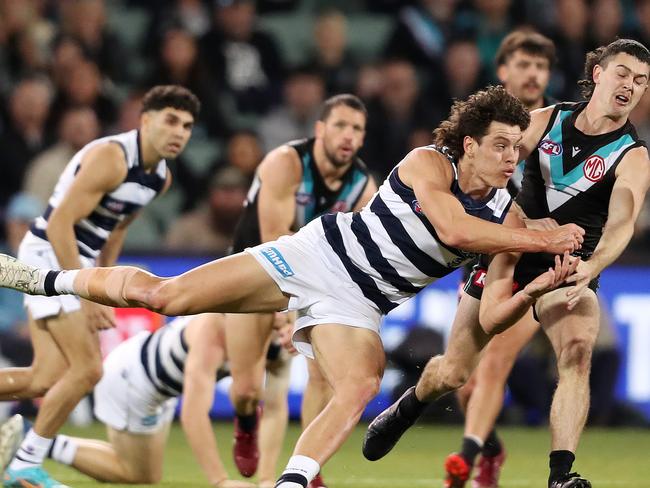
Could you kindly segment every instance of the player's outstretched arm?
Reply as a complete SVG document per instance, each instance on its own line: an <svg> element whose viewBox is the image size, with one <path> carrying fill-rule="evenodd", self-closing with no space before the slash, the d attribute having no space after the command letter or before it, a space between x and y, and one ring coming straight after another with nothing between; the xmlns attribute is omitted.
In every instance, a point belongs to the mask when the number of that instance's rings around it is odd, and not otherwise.
<svg viewBox="0 0 650 488"><path fill-rule="evenodd" d="M561 254L566 250L572 252L579 248L583 240L584 230L575 224L570 224L547 230L533 230L522 228L507 228L498 224L485 221L467 214L459 201L450 191L452 172L449 162L440 154L430 149L420 148L410 152L399 167L399 175L403 182L412 187L425 215L434 227L442 241L451 246L468 251L490 254L502 252L545 252Z"/></svg>
<svg viewBox="0 0 650 488"><path fill-rule="evenodd" d="M489 267L486 282L481 301L479 319L482 327L486 333L491 334L501 333L514 324L523 316L539 297L548 292L557 288L576 272L580 259L572 256L566 251L562 257L555 255L555 268L550 268L529 283L521 290L513 294L513 276L515 266L519 259L519 255L511 253L502 253L494 257Z"/></svg>
<svg viewBox="0 0 650 488"><path fill-rule="evenodd" d="M634 233L634 226L642 207L650 182L650 162L646 148L642 147L630 150L616 169L616 178L610 198L608 209L608 217L599 242L589 260L580 264L579 274L566 280L576 284L566 292L569 298L567 306L569 310L573 309L588 286L589 282L601 273L604 269L615 261L627 246Z"/></svg>

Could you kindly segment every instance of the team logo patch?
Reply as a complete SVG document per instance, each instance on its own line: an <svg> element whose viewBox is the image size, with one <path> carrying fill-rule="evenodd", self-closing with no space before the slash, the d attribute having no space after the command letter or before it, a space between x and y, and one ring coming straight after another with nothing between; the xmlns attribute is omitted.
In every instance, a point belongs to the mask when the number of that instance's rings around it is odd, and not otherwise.
<svg viewBox="0 0 650 488"><path fill-rule="evenodd" d="M472 279L473 285L482 289L485 285L486 275L487 274L485 269L480 269L476 270L472 277Z"/></svg>
<svg viewBox="0 0 650 488"><path fill-rule="evenodd" d="M280 274L284 277L289 277L295 274L291 268L277 248L273 247L267 247L263 249L262 248L261 252Z"/></svg>
<svg viewBox="0 0 650 488"><path fill-rule="evenodd" d="M296 197L295 197L297 205L305 206L309 204L313 201L313 195L309 193L296 193Z"/></svg>
<svg viewBox="0 0 650 488"><path fill-rule="evenodd" d="M419 200L413 200L411 204L413 209L417 214L423 214L421 206L418 201Z"/></svg>
<svg viewBox="0 0 650 488"><path fill-rule="evenodd" d="M141 425L146 427L153 426L158 422L159 416L160 415L154 414L142 418L141 421Z"/></svg>
<svg viewBox="0 0 650 488"><path fill-rule="evenodd" d="M605 163L603 158L597 155L593 155L586 160L583 165L583 171L586 178L591 181L594 182L600 181L604 176L605 172Z"/></svg>
<svg viewBox="0 0 650 488"><path fill-rule="evenodd" d="M561 144L559 144L549 139L544 139L539 145L539 147L545 154L557 156L562 154L562 148Z"/></svg>

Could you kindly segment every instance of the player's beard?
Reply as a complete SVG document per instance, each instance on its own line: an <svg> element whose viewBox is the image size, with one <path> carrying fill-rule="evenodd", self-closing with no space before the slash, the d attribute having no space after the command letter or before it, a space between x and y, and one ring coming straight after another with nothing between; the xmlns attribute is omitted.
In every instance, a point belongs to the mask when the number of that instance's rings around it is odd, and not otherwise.
<svg viewBox="0 0 650 488"><path fill-rule="evenodd" d="M336 156L336 151L331 151L327 144L323 144L324 152L329 161L336 167L342 167L348 165L353 160L356 155L356 152L351 153L349 157L345 159L342 159Z"/></svg>

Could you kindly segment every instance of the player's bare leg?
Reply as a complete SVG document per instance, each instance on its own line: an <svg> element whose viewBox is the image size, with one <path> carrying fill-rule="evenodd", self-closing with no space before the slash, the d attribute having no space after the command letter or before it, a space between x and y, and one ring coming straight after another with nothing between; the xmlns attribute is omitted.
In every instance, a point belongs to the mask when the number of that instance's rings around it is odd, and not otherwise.
<svg viewBox="0 0 650 488"><path fill-rule="evenodd" d="M531 311L516 324L506 331L493 337L483 352L481 359L469 382L459 392L459 397L468 399L464 408L466 414L464 438L460 451L449 456L446 464L457 464L464 461L470 470L474 466L477 455L482 453L474 483L475 487L494 487L498 485L499 472L504 460L503 448L494 430L494 425L503 405L503 393L510 372L519 353L540 328ZM459 455L463 460L451 461Z"/></svg>
<svg viewBox="0 0 650 488"><path fill-rule="evenodd" d="M481 351L490 340L490 336L481 329L478 318L480 301L462 292L453 324L446 352L431 359L427 364L416 386L407 390L403 396L371 422L365 435L363 449L364 456L370 460L380 459L392 449L402 435L415 422L429 402L460 387L466 383L479 360Z"/></svg>
<svg viewBox="0 0 650 488"><path fill-rule="evenodd" d="M317 474L322 466L340 447L354 428L367 404L378 392L385 365L385 356L379 335L371 330L335 324L315 325L310 331L311 343L319 366L333 389L333 396L325 408L311 423L300 436L288 465L276 486L282 488L302 486L294 480L299 479L303 486L310 482Z"/></svg>
<svg viewBox="0 0 650 488"><path fill-rule="evenodd" d="M324 376L315 360L306 359L309 377L303 395L301 409L301 425L303 430L318 416L328 403L332 396L332 389ZM319 473L308 486L308 488L319 488L325 486L322 475Z"/></svg>
<svg viewBox="0 0 650 488"><path fill-rule="evenodd" d="M543 328L550 340L556 355L559 378L551 407L550 422L552 442L551 461L551 481L567 475L571 470L579 440L587 418L590 400L589 379L592 349L598 333L600 309L596 295L592 290L587 289L574 309L568 313L566 306L566 288L561 288L545 295L538 300L536 310ZM580 484L576 486L588 486Z"/></svg>
<svg viewBox="0 0 650 488"><path fill-rule="evenodd" d="M266 364L266 357L271 337L274 314L265 313L261 314L226 314L226 347L229 358L231 375L233 380L230 390L230 397L236 414L233 453L235 463L242 476L251 477L257 470L259 455L258 440L259 416L258 407L262 394Z"/></svg>
<svg viewBox="0 0 650 488"><path fill-rule="evenodd" d="M34 355L33 363L28 367L22 368L8 368L0 370L0 401L9 401L18 399L35 398L43 396L49 389L63 374L67 366L65 359L45 325L45 319L35 320L29 314L28 323Z"/></svg>
<svg viewBox="0 0 650 488"><path fill-rule="evenodd" d="M288 351L282 348L277 359L269 362L267 366L267 372L263 395L263 402L264 408L259 431L259 445L260 455L258 471L259 488L271 488L275 485L277 463L281 453L288 421L288 407L287 398L289 387L291 364L292 360Z"/></svg>
<svg viewBox="0 0 650 488"><path fill-rule="evenodd" d="M139 306L170 316L196 314L204 312L231 312L235 313L268 312L286 309L289 300L255 258L245 252L207 263L174 278L161 278L135 267L121 266L64 271L39 270L6 255L0 255L0 285L34 295L46 295L46 290L52 294L74 294L94 302L120 308Z"/></svg>

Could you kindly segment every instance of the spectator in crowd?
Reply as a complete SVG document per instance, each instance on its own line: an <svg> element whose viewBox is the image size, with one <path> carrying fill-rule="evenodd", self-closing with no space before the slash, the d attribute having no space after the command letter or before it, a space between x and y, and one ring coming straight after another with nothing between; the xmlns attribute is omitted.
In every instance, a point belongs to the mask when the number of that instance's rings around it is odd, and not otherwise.
<svg viewBox="0 0 650 488"><path fill-rule="evenodd" d="M99 71L114 81L126 81L128 64L124 62L126 53L119 39L110 29L107 23L105 0L69 0L59 4L59 10L61 17L62 33L71 36L82 46L84 54L98 66Z"/></svg>
<svg viewBox="0 0 650 488"><path fill-rule="evenodd" d="M20 79L44 68L47 60L48 44L55 33L55 29L52 23L43 17L42 12L45 4L32 0L19 1L5 1L0 3L0 93L5 93L11 85Z"/></svg>
<svg viewBox="0 0 650 488"><path fill-rule="evenodd" d="M173 223L165 239L165 247L169 250L177 252L196 253L215 255L224 255L226 251L231 245L235 228L241 214L249 181L236 167L225 167L215 174L211 183L208 198L204 205L189 213L182 216Z"/></svg>
<svg viewBox="0 0 650 488"><path fill-rule="evenodd" d="M214 0L214 25L202 40L203 55L209 61L212 73L227 93L233 97L237 111L244 114L263 114L277 101L284 72L282 59L274 39L268 34L256 28L256 9L254 0Z"/></svg>
<svg viewBox="0 0 650 488"><path fill-rule="evenodd" d="M233 166L237 168L252 182L255 172L264 155L258 135L254 131L243 129L233 133L228 139L226 146L225 155L224 159L217 161L214 165L215 171L222 167Z"/></svg>
<svg viewBox="0 0 650 488"><path fill-rule="evenodd" d="M577 82L582 76L584 57L588 49L587 28L589 21L589 9L586 0L555 0L555 28L547 34L554 42L556 46L558 59L556 72L558 76L557 83L556 97L563 100L578 100L580 96L577 87Z"/></svg>
<svg viewBox="0 0 650 488"><path fill-rule="evenodd" d="M441 60L447 45L448 40L455 28L456 10L460 0L420 0L414 5L407 6L400 10L396 27L390 36L384 51L384 57L389 58L401 58L409 61L418 68L435 71L441 66Z"/></svg>
<svg viewBox="0 0 650 488"><path fill-rule="evenodd" d="M117 115L117 106L112 97L108 95L102 82L102 77L97 65L90 61L83 61L74 65L64 81L62 90L53 101L51 123L57 125L62 115L68 108L78 106L87 106L92 108L96 113L103 131L116 121Z"/></svg>
<svg viewBox="0 0 650 488"><path fill-rule="evenodd" d="M288 77L284 85L284 104L276 108L261 120L258 128L264 151L268 151L290 140L312 136L314 124L318 119L322 102L325 96L325 84L323 78L311 68L302 67L294 70Z"/></svg>
<svg viewBox="0 0 650 488"><path fill-rule="evenodd" d="M421 102L420 84L413 64L405 60L388 60L381 66L381 86L379 96L369 103L366 143L360 153L362 159L366 162L378 181L382 181L397 162L401 160L407 152L409 137L414 130L432 126L431 117L431 107Z"/></svg>
<svg viewBox="0 0 650 488"><path fill-rule="evenodd" d="M590 10L589 34L590 32L590 48L594 49L599 46L608 44L616 39L622 30L623 24L623 13L621 0L593 0Z"/></svg>
<svg viewBox="0 0 650 488"><path fill-rule="evenodd" d="M477 10L476 15L476 43L478 47L482 65L488 67L489 78L496 82L493 76L492 64L500 44L503 39L513 28L510 15L512 0L474 0L473 4Z"/></svg>
<svg viewBox="0 0 650 488"><path fill-rule="evenodd" d="M308 63L320 71L325 80L327 97L338 93L351 92L354 86L356 71L358 63L354 60L348 48L347 29L347 19L340 11L332 9L323 12L316 18L313 33L315 44L315 50L311 53Z"/></svg>
<svg viewBox="0 0 650 488"><path fill-rule="evenodd" d="M63 115L59 127L59 139L55 144L38 155L29 164L25 176L24 191L37 198L45 206L62 172L74 154L91 141L99 137L99 124L95 112L87 107L76 107L67 110Z"/></svg>
<svg viewBox="0 0 650 488"><path fill-rule="evenodd" d="M201 114L198 123L204 126L212 136L221 136L225 131L225 122L220 114L217 102L218 90L205 65L205 60L199 57L198 44L195 37L189 32L176 27L165 31L159 44L156 63L151 76L145 86L150 86L158 84L178 84L190 89L201 99L204 109Z"/></svg>
<svg viewBox="0 0 650 488"><path fill-rule="evenodd" d="M46 122L49 113L51 100L51 92L49 84L46 80L39 78L27 78L17 84L12 92L8 102L8 117L3 134L0 138L0 152L3 156L2 166L3 172L0 182L0 213L12 196L22 188L25 171L29 162L52 142L52 137L46 128Z"/></svg>
<svg viewBox="0 0 650 488"><path fill-rule="evenodd" d="M479 50L474 39L456 39L450 43L444 57L445 90L440 93L433 101L438 107L437 119L441 120L448 113L454 99L463 99L481 87L483 83L481 76L482 64Z"/></svg>
<svg viewBox="0 0 650 488"><path fill-rule="evenodd" d="M635 39L647 46L650 45L650 0L635 0L635 16L637 21L635 25L630 29L628 34L623 36L624 37Z"/></svg>
<svg viewBox="0 0 650 488"><path fill-rule="evenodd" d="M49 68L49 76L55 87L56 91L63 90L69 76L73 69L84 61L85 57L82 45L76 40L69 36L60 36L55 39L51 48L52 52Z"/></svg>

